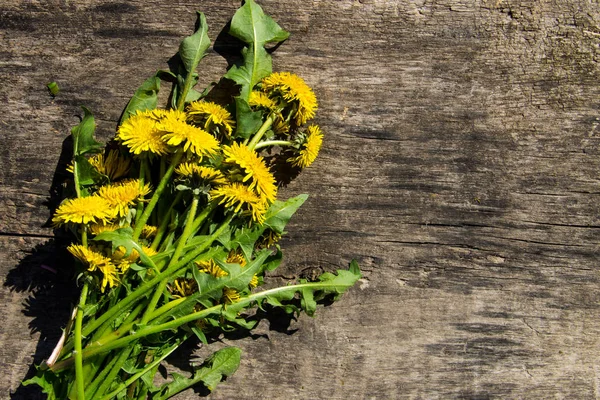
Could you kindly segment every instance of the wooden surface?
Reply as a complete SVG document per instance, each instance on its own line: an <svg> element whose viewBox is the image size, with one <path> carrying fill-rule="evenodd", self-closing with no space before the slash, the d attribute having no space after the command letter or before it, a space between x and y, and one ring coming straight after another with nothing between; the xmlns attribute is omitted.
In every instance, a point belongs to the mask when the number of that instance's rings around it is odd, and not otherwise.
<svg viewBox="0 0 600 400"><path fill-rule="evenodd" d="M600 275L598 261L600 225L600 89L600 7L595 1L555 0L377 0L258 1L292 36L274 55L274 68L299 73L314 88L321 102L317 120L327 134L320 159L280 194L283 198L305 192L312 195L290 225L283 246L287 260L278 275L290 278L312 273L311 268L335 270L357 257L364 271L364 280L338 303L319 310L314 319L303 316L291 326L298 330L290 336L261 324L258 337L227 341L244 349L243 361L237 373L208 397L212 399L600 399ZM4 0L0 8L0 269L5 284L0 288L0 398L41 399L36 392L18 386L33 362L48 356L68 315L70 286L60 279L61 259L52 245L52 230L42 226L50 215L46 203L64 139L77 120L80 105L88 105L96 115L102 140L112 135L118 116L136 87L174 55L180 39L191 32L196 8L206 13L214 39L239 4L234 1L91 1L54 1ZM214 51L204 60L201 81L207 83L219 77L227 64ZM55 79L62 90L53 101L44 84ZM193 399L198 395L189 390L176 399ZM43 266L59 270L55 275Z"/></svg>

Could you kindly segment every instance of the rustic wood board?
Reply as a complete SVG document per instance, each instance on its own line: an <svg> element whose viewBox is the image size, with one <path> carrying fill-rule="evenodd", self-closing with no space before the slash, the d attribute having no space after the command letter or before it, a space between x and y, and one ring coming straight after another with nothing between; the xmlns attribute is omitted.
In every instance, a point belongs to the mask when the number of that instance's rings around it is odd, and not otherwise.
<svg viewBox="0 0 600 400"><path fill-rule="evenodd" d="M377 399L600 398L600 273L598 268L600 188L599 84L600 5L592 0L416 0L264 1L259 2L292 36L274 55L275 69L296 71L314 87L320 99L319 121L327 135L320 159L281 193L282 198L305 192L312 195L291 224L283 246L287 258L279 277L294 278L316 268L333 271L357 257L364 271L364 280L337 304L319 310L315 318L300 317L291 336L261 325L262 336L229 341L245 351L238 372L209 397L213 399ZM193 25L196 8L206 13L214 39L239 4L234 1L67 1L4 0L0 6L0 247L1 254L0 327L0 398L34 399L43 397L19 385L33 362L48 356L68 315L70 286L42 267L61 268L52 243L52 230L43 226L49 216L47 200L64 139L77 119L79 105L88 105L98 118L101 139L110 137L123 107L139 83L164 65ZM226 63L213 51L203 63L202 81L207 84L223 73ZM48 95L44 84L55 79L62 89L55 100ZM176 399L193 399L198 395L188 390Z"/></svg>

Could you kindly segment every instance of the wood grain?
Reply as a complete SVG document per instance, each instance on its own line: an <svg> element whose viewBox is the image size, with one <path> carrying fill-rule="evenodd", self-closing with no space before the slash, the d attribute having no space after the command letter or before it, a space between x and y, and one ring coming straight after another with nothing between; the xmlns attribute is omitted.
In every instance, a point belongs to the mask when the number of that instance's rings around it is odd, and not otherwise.
<svg viewBox="0 0 600 400"><path fill-rule="evenodd" d="M299 330L290 336L261 324L261 336L226 342L243 348L243 362L237 373L211 395L210 399L548 399L600 399L600 273L598 268L600 188L599 84L600 7L597 2L569 0L400 0L272 1L259 2L292 36L274 55L275 69L293 71L304 77L320 98L318 121L327 135L320 159L281 193L282 198L305 192L312 196L290 225L283 246L286 258L278 277L294 278L318 269L335 270L357 257L366 275L359 285L335 305L320 309L314 319L303 316L292 326ZM190 33L196 8L206 13L214 39L239 4L234 1L65 1L5 0L0 7L0 238L2 285L0 296L2 327L0 331L0 397L18 399L44 398L19 386L33 362L48 356L68 313L70 286L58 279L62 262L53 248L51 229L42 227L49 216L47 202L63 141L77 118L79 105L89 106L97 117L102 140L111 136L123 107L139 83L160 68L176 50L181 37ZM221 75L227 63L213 51L203 62L201 81L207 84ZM44 84L55 79L62 89L54 100L49 96ZM198 395L189 390L176 399L193 399ZM41 266L59 270L57 276ZM172 362L181 365L185 354Z"/></svg>

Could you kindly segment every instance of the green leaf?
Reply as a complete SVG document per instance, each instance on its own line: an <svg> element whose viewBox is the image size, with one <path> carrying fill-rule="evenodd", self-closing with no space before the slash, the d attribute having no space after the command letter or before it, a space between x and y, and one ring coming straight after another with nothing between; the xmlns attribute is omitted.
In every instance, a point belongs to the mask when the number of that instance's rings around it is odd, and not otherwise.
<svg viewBox="0 0 600 400"><path fill-rule="evenodd" d="M165 71L158 71L155 75L145 80L142 84L136 91L123 112L120 123L121 124L138 111L142 111L154 109L157 107L158 99L158 93L160 89L160 84L161 80L159 76L164 75Z"/></svg>
<svg viewBox="0 0 600 400"><path fill-rule="evenodd" d="M185 68L189 72L194 72L200 61L206 54L206 52L210 46L210 41L208 37L207 26L205 15L201 12L197 12L198 16L198 22L197 20L198 28L194 34L183 39L184 40L180 43L179 54Z"/></svg>
<svg viewBox="0 0 600 400"><path fill-rule="evenodd" d="M271 58L264 46L269 43L280 42L288 38L289 33L284 30L270 17L264 13L261 7L252 0L248 0L237 10L232 19L229 34L241 40L248 45L242 52L244 61L243 65L231 67L225 77L233 80L241 86L241 98L247 101L251 90L262 78L270 74L272 70Z"/></svg>
<svg viewBox="0 0 600 400"><path fill-rule="evenodd" d="M262 119L263 115L263 111L252 111L247 101L241 97L235 97L236 111L236 137L248 138L256 133L263 123Z"/></svg>
<svg viewBox="0 0 600 400"><path fill-rule="evenodd" d="M239 245L247 259L251 258L256 242L268 228L279 234L282 234L286 225L297 210L306 200L309 196L305 194L301 194L284 202L277 200L273 203L267 211L264 224L251 228L243 228L238 230L231 242Z"/></svg>
<svg viewBox="0 0 600 400"><path fill-rule="evenodd" d="M270 250L266 249L257 254L255 259L249 262L246 266L242 267L238 264L231 264L218 260L214 260L222 269L228 272L228 276L222 278L224 287L226 287L240 291L246 289L255 274L261 270L264 262L270 254Z"/></svg>
<svg viewBox="0 0 600 400"><path fill-rule="evenodd" d="M301 281L298 285L285 286L267 290L249 295L232 304L227 306L227 313L231 314L239 312L255 303L259 304L264 301L274 306L283 308L287 312L299 311L295 305L291 303L297 293L301 298L301 308L305 310L309 315L313 315L316 308L316 303L326 298L330 297L335 301L351 287L352 287L361 276L357 263L353 262L349 270L338 270L337 274L327 273L322 274L319 278L319 282L311 282Z"/></svg>
<svg viewBox="0 0 600 400"><path fill-rule="evenodd" d="M90 110L83 106L84 116L82 120L79 124L72 128L71 133L73 140L73 153L74 157L81 156L90 153L98 153L103 148L102 144L94 139L94 134L96 126L94 118Z"/></svg>
<svg viewBox="0 0 600 400"><path fill-rule="evenodd" d="M270 256L265 260L262 271L272 271L276 269L281 263L283 257L283 253L278 248L275 254L268 255Z"/></svg>
<svg viewBox="0 0 600 400"><path fill-rule="evenodd" d="M79 184L82 186L93 185L101 182L106 179L104 175L100 174L94 166L83 156L75 156L75 165L77 169L76 173L78 174Z"/></svg>
<svg viewBox="0 0 600 400"><path fill-rule="evenodd" d="M22 382L22 386L37 385L41 388L42 392L48 395L48 400L59 400L67 397L67 386L63 383L67 382L61 382L60 378L49 369L44 369L36 366L37 372L35 376Z"/></svg>
<svg viewBox="0 0 600 400"><path fill-rule="evenodd" d="M270 228L277 233L282 234L286 225L292 216L303 203L307 200L308 196L307 194L301 194L284 202L276 201L268 210L265 217L265 221L264 225Z"/></svg>
<svg viewBox="0 0 600 400"><path fill-rule="evenodd" d="M241 358L241 349L234 347L226 347L212 354L204 363L202 367L196 370L191 378L186 378L179 374L172 374L173 381L161 387L161 390L152 397L153 400L162 400L167 399L184 390L196 384L202 382L212 392L220 382L225 378L232 375L238 369Z"/></svg>
<svg viewBox="0 0 600 400"><path fill-rule="evenodd" d="M125 248L125 257L129 256L134 248L139 253L141 262L145 265L151 267L156 268L154 263L144 252L140 245L132 239L133 229L129 227L121 228L111 232L103 232L96 236L93 240L98 241L112 242L112 250L114 251L121 246Z"/></svg>

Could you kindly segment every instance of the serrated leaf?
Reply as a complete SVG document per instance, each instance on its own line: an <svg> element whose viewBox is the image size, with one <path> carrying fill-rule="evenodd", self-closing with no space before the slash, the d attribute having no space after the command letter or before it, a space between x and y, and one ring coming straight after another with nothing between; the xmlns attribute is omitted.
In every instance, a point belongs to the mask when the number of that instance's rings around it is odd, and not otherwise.
<svg viewBox="0 0 600 400"><path fill-rule="evenodd" d="M241 349L234 347L226 347L214 353L207 362L209 365L199 370L194 374L194 378L202 381L209 390L213 391L217 385L221 382L223 378L232 375L238 369L241 358Z"/></svg>
<svg viewBox="0 0 600 400"><path fill-rule="evenodd" d="M22 386L37 385L41 388L42 392L48 395L48 400L59 400L67 397L66 386L61 384L59 377L49 369L43 369L37 366L37 372L35 376L22 382Z"/></svg>
<svg viewBox="0 0 600 400"><path fill-rule="evenodd" d="M246 266L242 267L238 264L231 264L218 260L214 260L220 267L228 273L227 277L221 278L225 281L222 282L226 287L240 291L246 289L255 274L261 270L264 262L272 251L268 250L263 250L256 255L255 259L249 262Z"/></svg>
<svg viewBox="0 0 600 400"><path fill-rule="evenodd" d="M263 265L262 271L272 271L276 269L281 263L283 258L283 254L281 250L277 249L276 253L269 255L269 256L265 261Z"/></svg>
<svg viewBox="0 0 600 400"><path fill-rule="evenodd" d="M297 210L306 200L309 197L305 193L284 201L276 200L267 211L265 222L261 225L250 228L243 228L237 231L232 240L232 244L238 244L247 259L251 258L256 242L268 227L278 234L282 234L286 225Z"/></svg>
<svg viewBox="0 0 600 400"><path fill-rule="evenodd" d="M173 381L162 386L160 391L151 396L153 400L162 400L167 399L184 390L196 384L202 382L211 392L225 378L232 375L238 369L241 358L241 349L234 347L226 347L212 354L204 363L202 367L196 370L191 378L186 378L179 374L172 374Z"/></svg>
<svg viewBox="0 0 600 400"><path fill-rule="evenodd" d="M264 114L260 111L252 111L247 101L241 96L235 98L236 110L236 136L242 138L248 138L257 132L263 122L262 118Z"/></svg>
<svg viewBox="0 0 600 400"><path fill-rule="evenodd" d="M292 216L297 210L306 200L309 196L305 194L301 194L284 202L278 201L274 202L268 210L265 217L265 221L264 225L270 228L277 233L282 234L286 225Z"/></svg>
<svg viewBox="0 0 600 400"><path fill-rule="evenodd" d="M91 153L98 153L103 148L102 144L94 139L94 134L96 126L95 120L90 110L83 106L84 116L82 120L79 124L72 128L71 133L73 140L73 157L81 156Z"/></svg>
<svg viewBox="0 0 600 400"><path fill-rule="evenodd" d="M154 263L144 252L140 245L132 239L133 229L129 227L121 228L111 232L103 232L97 235L93 240L98 241L104 241L112 243L112 249L114 252L117 248L121 247L125 248L125 253L124 258L131 254L132 250L134 249L139 253L141 262L146 266L155 267Z"/></svg>
<svg viewBox="0 0 600 400"><path fill-rule="evenodd" d="M77 156L74 158L77 171L79 184L82 186L93 185L99 183L105 179L105 176L99 173L95 167L83 156Z"/></svg>
<svg viewBox="0 0 600 400"><path fill-rule="evenodd" d="M206 52L210 46L210 40L208 37L207 25L205 16L202 12L197 12L198 16L198 22L197 20L198 28L194 34L183 39L179 48L179 55L185 68L189 72L193 72L196 68L202 58L205 56Z"/></svg>
<svg viewBox="0 0 600 400"><path fill-rule="evenodd" d="M158 99L158 93L160 89L160 75L164 75L165 71L158 71L155 75L145 80L142 84L136 91L123 112L120 122L121 124L138 111L142 111L154 109L157 107Z"/></svg>
<svg viewBox="0 0 600 400"><path fill-rule="evenodd" d="M248 44L242 53L244 61L243 65L231 67L225 77L233 80L241 86L241 98L248 101L251 89L263 78L272 72L271 58L264 46L269 43L280 42L288 38L289 33L284 30L269 16L264 13L261 7L252 0L248 0L237 10L232 19L229 34Z"/></svg>

